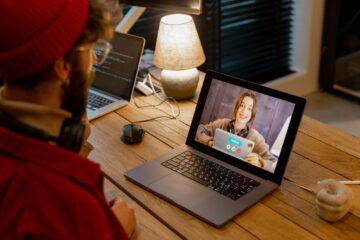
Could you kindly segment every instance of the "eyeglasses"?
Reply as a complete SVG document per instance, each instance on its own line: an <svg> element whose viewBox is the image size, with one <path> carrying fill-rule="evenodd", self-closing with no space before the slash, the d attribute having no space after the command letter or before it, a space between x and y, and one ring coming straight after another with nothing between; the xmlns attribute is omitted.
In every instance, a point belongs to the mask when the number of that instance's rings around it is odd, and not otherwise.
<svg viewBox="0 0 360 240"><path fill-rule="evenodd" d="M106 59L112 48L112 44L107 41L103 39L98 39L93 46L86 47L82 46L79 46L74 49L78 51L83 51L91 49L94 51L96 57L94 65L98 66L104 63Z"/></svg>

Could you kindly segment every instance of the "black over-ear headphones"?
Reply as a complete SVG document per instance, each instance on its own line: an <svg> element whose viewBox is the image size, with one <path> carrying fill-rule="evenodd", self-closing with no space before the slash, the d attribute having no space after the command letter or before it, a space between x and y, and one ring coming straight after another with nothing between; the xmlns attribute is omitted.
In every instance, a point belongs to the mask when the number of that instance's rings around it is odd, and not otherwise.
<svg viewBox="0 0 360 240"><path fill-rule="evenodd" d="M45 131L31 126L27 124L23 123L19 121L13 117L7 114L0 110L0 125L12 131L29 137L48 142L53 141L59 146L65 149L78 153L83 143L85 135L85 124L83 121L69 118L64 120L59 137L53 136Z"/></svg>
<svg viewBox="0 0 360 240"><path fill-rule="evenodd" d="M236 134L235 130L234 125L230 123L228 127L227 126L227 131L233 134L235 134L241 137L247 138L246 137L248 136L249 132L249 130L247 126L246 128L241 130L240 133Z"/></svg>
<svg viewBox="0 0 360 240"><path fill-rule="evenodd" d="M248 134L248 130L246 129L242 129L238 135L238 136L246 138Z"/></svg>

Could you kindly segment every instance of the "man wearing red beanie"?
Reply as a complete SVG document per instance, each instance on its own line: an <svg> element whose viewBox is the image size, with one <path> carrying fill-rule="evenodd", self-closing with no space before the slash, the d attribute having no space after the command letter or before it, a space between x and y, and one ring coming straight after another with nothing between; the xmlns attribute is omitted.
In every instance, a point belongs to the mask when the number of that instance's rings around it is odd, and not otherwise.
<svg viewBox="0 0 360 240"><path fill-rule="evenodd" d="M111 46L105 39L111 38L114 25L119 21L122 15L117 0L0 0L0 79L4 79L4 87L0 89L0 239L128 239L135 227L135 212L123 201L119 199L110 208L103 195L103 176L98 165L79 155L87 134L83 118L87 102L87 92L93 78L92 65L102 63Z"/></svg>

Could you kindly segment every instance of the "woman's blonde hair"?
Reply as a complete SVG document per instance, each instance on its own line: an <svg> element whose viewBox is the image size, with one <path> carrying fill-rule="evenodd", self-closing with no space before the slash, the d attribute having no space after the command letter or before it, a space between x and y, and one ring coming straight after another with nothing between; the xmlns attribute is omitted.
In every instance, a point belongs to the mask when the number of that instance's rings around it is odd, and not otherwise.
<svg viewBox="0 0 360 240"><path fill-rule="evenodd" d="M246 92L242 94L237 98L233 112L233 120L237 119L236 118L237 113L239 108L240 108L242 102L245 97L249 97L253 99L253 106L250 120L247 122L246 126L249 127L251 126L254 120L256 113L256 98L254 94L250 92Z"/></svg>

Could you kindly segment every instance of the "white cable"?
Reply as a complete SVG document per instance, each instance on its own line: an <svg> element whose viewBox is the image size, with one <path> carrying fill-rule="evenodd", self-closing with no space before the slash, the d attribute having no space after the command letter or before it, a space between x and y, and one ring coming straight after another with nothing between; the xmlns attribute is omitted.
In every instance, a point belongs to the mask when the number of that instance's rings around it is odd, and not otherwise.
<svg viewBox="0 0 360 240"><path fill-rule="evenodd" d="M162 99L160 95L155 91L152 80L150 72L148 75L147 73L147 77L150 83L150 85L153 91L155 96L162 101L166 101L164 102L169 105L171 109L172 115L172 117L176 118L176 116L174 108L170 102L168 102L168 99Z"/></svg>

